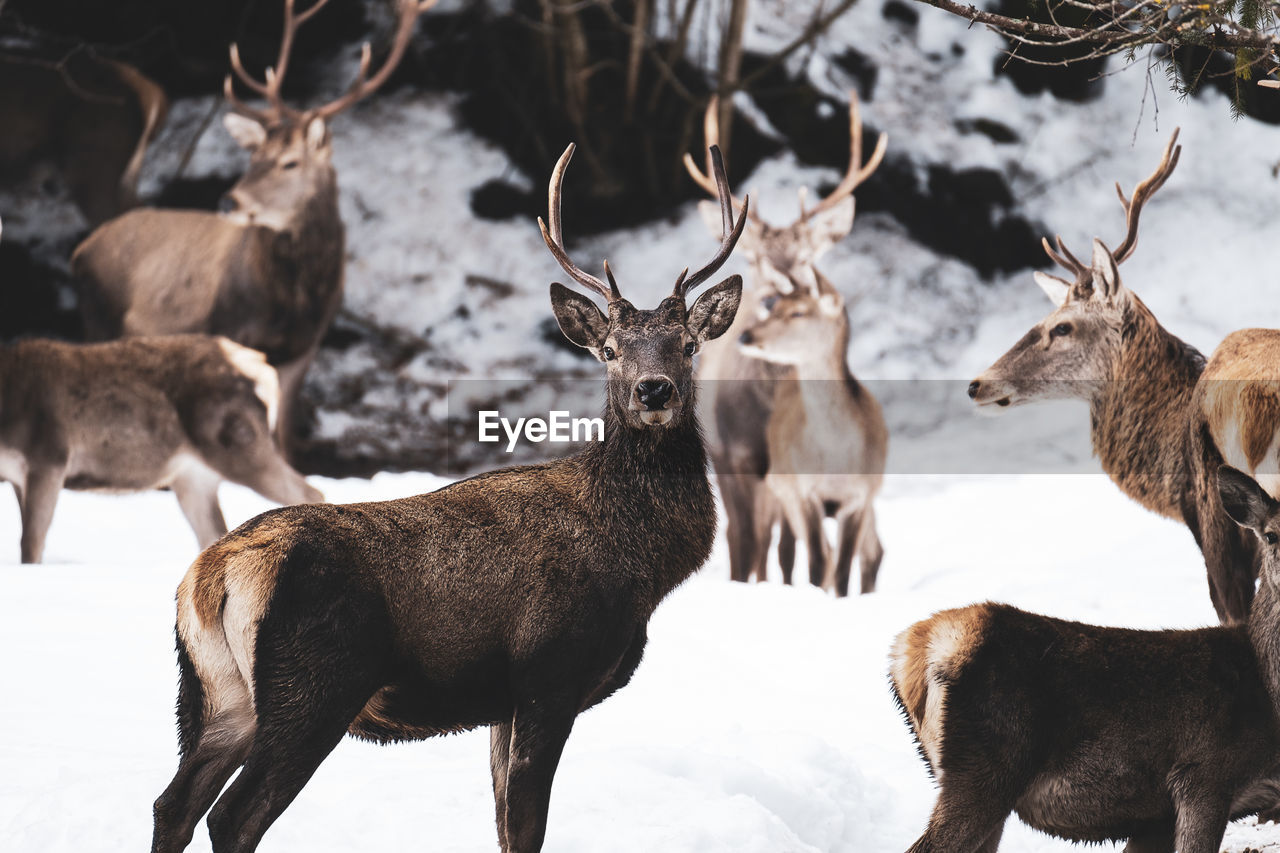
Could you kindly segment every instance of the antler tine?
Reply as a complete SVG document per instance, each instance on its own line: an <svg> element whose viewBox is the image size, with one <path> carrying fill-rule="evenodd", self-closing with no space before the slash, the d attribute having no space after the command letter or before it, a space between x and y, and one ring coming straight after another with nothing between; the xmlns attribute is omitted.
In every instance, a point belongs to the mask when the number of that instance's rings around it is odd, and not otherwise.
<svg viewBox="0 0 1280 853"><path fill-rule="evenodd" d="M224 79L224 85L223 90L225 98L232 110L240 114L254 119L264 124L270 124L278 118L278 114L274 111L264 111L253 108L245 104L235 95L232 75L228 74Z"/></svg>
<svg viewBox="0 0 1280 853"><path fill-rule="evenodd" d="M862 150L862 127L856 90L851 89L849 113L850 119L850 161L845 175L834 191L815 205L802 219L831 208L853 193L858 186L874 173L881 163L887 149L888 137L886 133L881 133L870 158L864 166L861 162Z"/></svg>
<svg viewBox="0 0 1280 853"><path fill-rule="evenodd" d="M1175 169L1181 154L1181 146L1174 147L1181 129L1176 127L1166 146L1160 164L1150 176L1136 186L1131 198L1126 199L1118 182L1115 187L1126 214L1127 233L1123 241L1112 255L1118 264L1130 257L1136 247L1139 221L1142 208L1154 193L1160 189Z"/></svg>
<svg viewBox="0 0 1280 853"><path fill-rule="evenodd" d="M1056 236L1055 240L1059 251L1055 252L1047 237L1042 239L1042 246L1048 256L1057 264L1079 278L1089 271L1089 267L1081 263L1065 246L1060 236Z"/></svg>
<svg viewBox="0 0 1280 853"><path fill-rule="evenodd" d="M673 290L673 295L684 298L691 289L710 278L729 258L744 229L750 211L748 195L742 202L742 211L735 225L733 218L733 207L735 202L730 191L721 152L718 146L710 146L710 155L721 207L724 236L718 252L707 265L687 277L682 273Z"/></svg>
<svg viewBox="0 0 1280 853"><path fill-rule="evenodd" d="M368 43L363 44L361 64L355 79L346 93L328 104L313 110L313 114L323 118L328 118L348 108L369 95L385 83L400 62L411 38L417 17L435 4L438 0L399 0L399 22L392 46L385 61L371 79L368 75L371 55L371 49Z"/></svg>
<svg viewBox="0 0 1280 853"><path fill-rule="evenodd" d="M317 0L304 13L294 15L295 0L285 0L281 41L276 63L265 70L265 83L257 80L243 67L237 44L230 45L230 61L233 72L249 88L268 101L269 109L264 111L247 107L234 94L234 88L230 74L224 81L224 94L233 109L265 123L272 123L286 115L299 116L298 112L287 107L281 96L281 90L291 54L297 29L327 4L330 0Z"/></svg>
<svg viewBox="0 0 1280 853"><path fill-rule="evenodd" d="M708 152L705 172L699 169L694 158L688 152L684 156L683 161L687 171L696 184L711 196L719 198L719 189L713 177L714 167L710 153L711 148L719 146L718 116L719 112L719 96L712 96L704 114L704 141ZM744 203L733 197L734 207L742 208ZM753 219L759 219L753 210L751 214Z"/></svg>
<svg viewBox="0 0 1280 853"><path fill-rule="evenodd" d="M547 247L560 265L568 275L580 284L604 297L611 302L621 297L606 262L606 274L610 279L611 286L607 287L600 279L585 272L570 259L563 245L561 225L561 187L564 173L576 147L574 143L570 143L561 156L554 169L549 183L548 198L548 215L550 226L539 216L538 223Z"/></svg>

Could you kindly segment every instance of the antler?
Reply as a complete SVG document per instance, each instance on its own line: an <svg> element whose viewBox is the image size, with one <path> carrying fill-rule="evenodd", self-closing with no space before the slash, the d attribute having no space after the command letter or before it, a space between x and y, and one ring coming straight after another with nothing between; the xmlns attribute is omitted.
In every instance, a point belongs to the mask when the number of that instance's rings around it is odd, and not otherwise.
<svg viewBox="0 0 1280 853"><path fill-rule="evenodd" d="M230 61L234 73L244 84L267 100L269 107L266 111L249 107L239 100L234 93L232 75L228 74L224 80L224 95L234 110L266 124L275 123L286 116L295 117L301 114L283 104L280 94L297 29L330 1L318 0L304 12L294 15L295 0L284 0L284 22L279 53L275 65L266 69L265 82L260 82L245 70L241 61L237 44L230 45Z"/></svg>
<svg viewBox="0 0 1280 853"><path fill-rule="evenodd" d="M294 14L295 0L284 0L284 25L279 53L275 65L265 70L265 82L257 80L244 69L236 43L230 46L230 62L236 77L268 102L268 109L261 110L247 106L235 96L232 74L224 79L224 96L233 109L264 124L275 124L286 118L300 120L306 116L329 117L345 109L372 92L385 82L400 60L407 45L417 16L435 4L436 0L399 0L399 23L391 51L383 65L372 79L368 78L372 50L367 42L363 45L360 69L355 81L345 94L329 104L305 113L288 107L281 98L281 89L287 69L297 29L327 4L330 0L317 0L306 11Z"/></svg>
<svg viewBox="0 0 1280 853"><path fill-rule="evenodd" d="M870 158L865 165L861 165L862 149L862 125L859 114L859 104L856 90L851 89L849 110L851 147L850 160L845 176L833 192L819 202L812 210L805 212L803 196L801 200L801 221L833 207L847 197L878 168L882 161L887 147L888 137L886 133L881 133Z"/></svg>
<svg viewBox="0 0 1280 853"><path fill-rule="evenodd" d="M705 173L699 169L693 157L689 153L684 154L683 162L691 178L706 192L714 197L719 197L719 189L716 181L712 176L715 172L710 150L719 146L719 134L718 121L720 100L718 96L712 96L704 114L704 141L708 151ZM744 207L743 203L736 198L732 198L733 205L740 209ZM758 216L752 211L751 217L758 220Z"/></svg>
<svg viewBox="0 0 1280 853"><path fill-rule="evenodd" d="M435 4L438 0L399 0L399 23L392 46L384 63L372 78L368 77L371 58L371 49L368 42L363 44L360 68L356 78L346 93L337 99L313 111L319 117L328 118L348 108L380 87L389 77L399 63L410 40L417 17Z"/></svg>
<svg viewBox="0 0 1280 853"><path fill-rule="evenodd" d="M1175 146L1181 128L1176 128L1167 144L1160 164L1150 176L1136 186L1131 198L1126 198L1117 181L1116 190L1126 214L1127 233L1123 241L1112 255L1117 265L1130 257L1136 247L1139 219L1143 206L1166 181L1175 169L1181 154L1181 145ZM1047 238L1042 238L1042 245L1047 254L1054 262L1074 275L1077 281L1086 281L1091 275L1091 267L1077 259L1065 246L1060 236L1054 236L1058 251L1054 251Z"/></svg>
<svg viewBox="0 0 1280 853"><path fill-rule="evenodd" d="M621 295L607 262L604 266L609 282L608 288L600 279L585 272L572 261L564 247L561 223L561 189L564 173L576 147L575 143L570 143L561 156L554 169L549 183L548 212L550 227L539 216L538 223L547 247L567 274L580 284L605 297L610 303L620 299Z"/></svg>
<svg viewBox="0 0 1280 853"><path fill-rule="evenodd" d="M1158 167L1148 178L1137 185L1130 199L1126 199L1118 182L1116 184L1117 194L1126 213L1127 232L1124 240L1112 255L1117 263L1122 262L1130 256L1136 247L1139 219L1142 208L1146 202L1165 182L1175 169L1181 154L1181 146L1174 147L1181 128L1176 128L1166 146L1162 159Z"/></svg>
<svg viewBox="0 0 1280 853"><path fill-rule="evenodd" d="M672 294L683 299L690 290L708 279L727 261L743 231L750 212L748 195L741 203L741 213L735 226L733 212L736 201L730 191L721 152L717 144L709 147L709 154L722 213L723 238L719 250L709 263L689 277L687 268L679 275Z"/></svg>

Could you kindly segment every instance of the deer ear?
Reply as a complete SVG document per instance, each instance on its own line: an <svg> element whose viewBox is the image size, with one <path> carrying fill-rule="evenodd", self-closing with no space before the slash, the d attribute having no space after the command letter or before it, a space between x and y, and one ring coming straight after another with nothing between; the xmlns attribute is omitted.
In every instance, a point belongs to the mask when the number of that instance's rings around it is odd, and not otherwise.
<svg viewBox="0 0 1280 853"><path fill-rule="evenodd" d="M558 283L553 283L550 288L552 309L561 330L567 339L578 346L594 351L602 346L608 333L608 320L591 300Z"/></svg>
<svg viewBox="0 0 1280 853"><path fill-rule="evenodd" d="M741 300L742 284L741 276L733 275L701 295L689 311L687 326L699 344L719 337L725 333L733 322Z"/></svg>
<svg viewBox="0 0 1280 853"><path fill-rule="evenodd" d="M855 214L855 198L851 195L829 209L816 214L807 221L811 250L811 259L815 260L851 232Z"/></svg>
<svg viewBox="0 0 1280 853"><path fill-rule="evenodd" d="M1036 270L1033 274L1034 281L1038 284L1055 306L1060 307L1066 303L1071 290L1071 284L1060 278Z"/></svg>
<svg viewBox="0 0 1280 853"><path fill-rule="evenodd" d="M267 132L263 125L255 120L233 112L228 112L223 118L224 127L240 146L252 152L260 146L267 139Z"/></svg>
<svg viewBox="0 0 1280 853"><path fill-rule="evenodd" d="M1094 293L1108 300L1114 297L1119 290L1120 282L1117 265L1113 256L1108 248L1096 237L1093 242L1092 270L1093 288Z"/></svg>
<svg viewBox="0 0 1280 853"><path fill-rule="evenodd" d="M326 124L323 118L316 116L308 122L306 130L306 144L309 151L315 153L328 146L330 138Z"/></svg>
<svg viewBox="0 0 1280 853"><path fill-rule="evenodd" d="M1242 472L1228 465L1221 465L1218 470L1218 491L1224 510L1238 525L1260 532L1268 519L1275 510L1280 507L1262 488L1255 480Z"/></svg>

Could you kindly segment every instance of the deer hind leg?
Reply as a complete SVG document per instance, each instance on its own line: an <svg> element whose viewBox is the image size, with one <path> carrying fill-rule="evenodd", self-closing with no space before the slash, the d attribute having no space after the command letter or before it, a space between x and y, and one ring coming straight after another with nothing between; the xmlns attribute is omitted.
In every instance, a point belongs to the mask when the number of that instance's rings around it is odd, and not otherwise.
<svg viewBox="0 0 1280 853"><path fill-rule="evenodd" d="M193 463L183 470L173 482L172 487L180 507L196 535L200 549L207 548L228 531L218 500L217 491L222 478L214 471L199 463Z"/></svg>
<svg viewBox="0 0 1280 853"><path fill-rule="evenodd" d="M549 707L546 703L518 704L514 717L506 781L505 815L506 841L503 853L534 853L541 849L545 835L553 780L564 745L571 731L575 715L571 707Z"/></svg>
<svg viewBox="0 0 1280 853"><path fill-rule="evenodd" d="M346 585L309 574L278 588L257 635L255 672L270 675L255 677L256 733L242 771L209 812L208 826L215 853L248 853L255 850L265 832L295 798L325 758L332 752L371 697L386 683L385 664L390 654L389 631L367 595Z"/></svg>
<svg viewBox="0 0 1280 853"><path fill-rule="evenodd" d="M63 464L51 465L32 465L27 473L26 482L20 493L22 528L20 550L22 563L39 563L42 559L47 534L65 478L65 468Z"/></svg>

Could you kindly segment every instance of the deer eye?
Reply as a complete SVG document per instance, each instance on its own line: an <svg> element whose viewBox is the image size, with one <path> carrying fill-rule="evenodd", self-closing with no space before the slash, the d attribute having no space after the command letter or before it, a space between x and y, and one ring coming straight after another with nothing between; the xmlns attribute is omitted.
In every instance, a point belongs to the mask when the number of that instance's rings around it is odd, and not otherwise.
<svg viewBox="0 0 1280 853"><path fill-rule="evenodd" d="M295 168L299 165L299 161L295 160L290 160L285 162L281 163L281 168L284 170L290 170Z"/></svg>
<svg viewBox="0 0 1280 853"><path fill-rule="evenodd" d="M1275 532L1270 532L1268 531L1263 534L1264 541L1269 545L1276 545L1280 538Z"/></svg>
<svg viewBox="0 0 1280 853"><path fill-rule="evenodd" d="M761 300L761 304L764 309L771 310L779 298L775 295L770 295Z"/></svg>
<svg viewBox="0 0 1280 853"><path fill-rule="evenodd" d="M696 346L694 342L691 341L685 344L684 351L684 355L687 357L692 357L696 350Z"/></svg>
<svg viewBox="0 0 1280 853"><path fill-rule="evenodd" d="M616 358L616 353L611 347L605 346L602 351L603 356L606 361L612 360Z"/></svg>
<svg viewBox="0 0 1280 853"><path fill-rule="evenodd" d="M1050 332L1050 338L1052 339L1069 335L1073 329L1069 323L1060 323L1053 328Z"/></svg>

